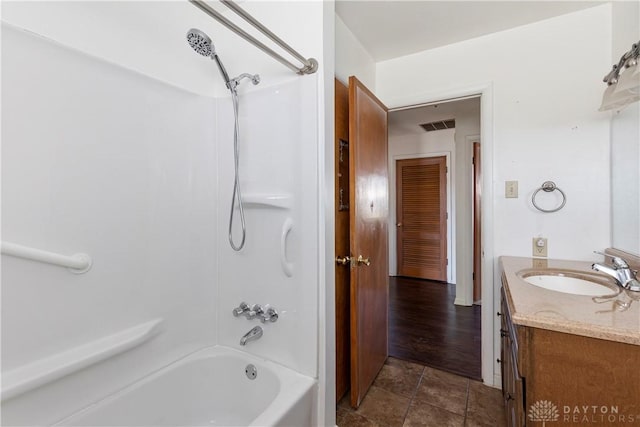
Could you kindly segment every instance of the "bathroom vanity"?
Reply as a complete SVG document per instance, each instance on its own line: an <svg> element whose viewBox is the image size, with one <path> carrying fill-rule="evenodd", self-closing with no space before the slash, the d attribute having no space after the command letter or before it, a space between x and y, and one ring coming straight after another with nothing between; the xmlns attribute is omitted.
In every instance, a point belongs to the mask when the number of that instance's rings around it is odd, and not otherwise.
<svg viewBox="0 0 640 427"><path fill-rule="evenodd" d="M500 359L504 400L508 426L601 426L640 425L640 294L623 290L606 276L593 273L591 263L514 257L500 257L500 264L502 275L501 308L498 314L501 324L501 350Z"/></svg>

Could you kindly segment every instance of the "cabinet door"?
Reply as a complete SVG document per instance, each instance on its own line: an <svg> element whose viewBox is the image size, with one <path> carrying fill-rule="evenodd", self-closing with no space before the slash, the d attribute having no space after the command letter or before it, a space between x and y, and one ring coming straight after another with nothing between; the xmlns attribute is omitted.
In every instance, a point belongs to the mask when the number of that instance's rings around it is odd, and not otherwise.
<svg viewBox="0 0 640 427"><path fill-rule="evenodd" d="M502 386L503 396L508 427L517 427L524 426L526 421L524 407L525 407L524 396L523 381L519 373L517 363L517 340L510 317L508 308L503 289L501 295L501 310L502 314L501 319L501 364Z"/></svg>

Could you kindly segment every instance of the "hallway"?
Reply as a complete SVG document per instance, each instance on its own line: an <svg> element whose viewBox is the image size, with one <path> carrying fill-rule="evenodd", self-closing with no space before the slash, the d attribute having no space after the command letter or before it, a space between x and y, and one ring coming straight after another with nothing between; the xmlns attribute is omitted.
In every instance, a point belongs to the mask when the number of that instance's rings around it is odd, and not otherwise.
<svg viewBox="0 0 640 427"><path fill-rule="evenodd" d="M389 356L418 363L476 380L481 380L480 307L476 305L469 307L457 306L453 304L455 297L455 285L404 277L390 277L389 286Z"/></svg>

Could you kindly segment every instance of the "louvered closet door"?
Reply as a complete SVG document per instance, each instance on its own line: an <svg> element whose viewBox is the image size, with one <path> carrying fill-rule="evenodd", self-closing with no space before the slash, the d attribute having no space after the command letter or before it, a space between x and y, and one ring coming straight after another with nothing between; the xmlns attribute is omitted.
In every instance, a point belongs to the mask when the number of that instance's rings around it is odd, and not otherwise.
<svg viewBox="0 0 640 427"><path fill-rule="evenodd" d="M447 218L446 205L446 156L437 157L401 160L396 162L397 210L397 243L398 275L442 281L447 281L447 245L446 224Z"/></svg>

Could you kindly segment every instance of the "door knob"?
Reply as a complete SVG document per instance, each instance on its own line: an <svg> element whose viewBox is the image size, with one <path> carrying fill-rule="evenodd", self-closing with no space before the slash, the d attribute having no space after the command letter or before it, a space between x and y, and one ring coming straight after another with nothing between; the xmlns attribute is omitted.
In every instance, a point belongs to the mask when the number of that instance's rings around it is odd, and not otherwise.
<svg viewBox="0 0 640 427"><path fill-rule="evenodd" d="M336 263L342 265L348 265L351 260L352 259L348 256L342 256L344 257L337 256L336 259Z"/></svg>
<svg viewBox="0 0 640 427"><path fill-rule="evenodd" d="M361 256L360 254L356 260L359 265L364 264L368 266L370 265L370 261L369 258L363 258L362 254Z"/></svg>
<svg viewBox="0 0 640 427"><path fill-rule="evenodd" d="M396 227L402 227L402 225L404 224L400 223L395 224L398 226Z"/></svg>

